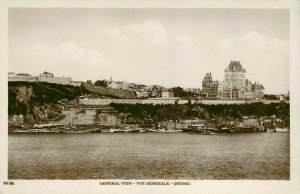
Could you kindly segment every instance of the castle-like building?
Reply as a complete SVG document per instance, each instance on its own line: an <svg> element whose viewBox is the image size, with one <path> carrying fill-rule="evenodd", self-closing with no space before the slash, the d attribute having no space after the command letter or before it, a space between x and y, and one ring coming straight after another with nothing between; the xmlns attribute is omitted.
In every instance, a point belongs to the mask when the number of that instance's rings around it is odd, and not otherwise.
<svg viewBox="0 0 300 194"><path fill-rule="evenodd" d="M221 82L213 81L211 73L207 73L204 78L202 84L202 92L205 96L209 97L213 97L223 99L255 99L259 98L259 99L264 97L264 86L256 82L252 83L251 81L246 78L246 70L242 66L239 61L231 61L229 65L224 72L224 76L225 80ZM217 95L216 93L217 90Z"/></svg>
<svg viewBox="0 0 300 194"><path fill-rule="evenodd" d="M246 77L245 75L246 71L241 65L239 61L231 61L228 67L229 68L226 68L224 72L225 76L225 81L229 83L229 85L233 88L240 89L246 86Z"/></svg>
<svg viewBox="0 0 300 194"><path fill-rule="evenodd" d="M213 79L211 73L207 73L204 78L202 84L202 91L203 95L204 95L209 98L216 98L218 95L218 86L219 82L217 81L213 81Z"/></svg>
<svg viewBox="0 0 300 194"><path fill-rule="evenodd" d="M39 76L31 76L31 75L26 73L22 73L16 74L12 72L8 73L8 81L11 82L21 82L19 81L28 82L45 82L58 84L67 85L80 86L82 82L78 81L72 81L71 78L67 77L55 77L54 74L53 74L46 71L43 73L39 74Z"/></svg>

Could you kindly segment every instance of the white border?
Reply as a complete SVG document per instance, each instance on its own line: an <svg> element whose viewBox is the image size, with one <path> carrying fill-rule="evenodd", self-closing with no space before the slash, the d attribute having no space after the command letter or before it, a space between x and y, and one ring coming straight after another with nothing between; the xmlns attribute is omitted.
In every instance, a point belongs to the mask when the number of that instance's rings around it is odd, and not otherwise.
<svg viewBox="0 0 300 194"><path fill-rule="evenodd" d="M174 0L167 0L163 1L153 0L101 0L86 0L71 1L69 0L50 0L46 1L40 0L2 0L0 3L0 62L1 69L0 74L0 105L1 109L0 114L0 147L1 151L0 164L0 193L67 193L152 193L243 193L278 193L293 194L300 193L300 158L299 133L300 127L299 123L300 97L299 82L300 84L299 37L299 1L295 0L254 0L250 1L244 0L210 0L188 0L184 1ZM8 109L7 94L8 50L7 46L8 28L8 7L49 8L63 7L74 8L236 8L279 9L283 8L290 9L290 63L291 119L291 130L290 137L291 147L290 151L291 157L291 166L290 181L254 181L236 180L230 181L226 180L222 181L203 180L197 181L188 181L193 183L189 186L99 186L99 180L36 180L22 180L14 181L15 185L11 186L3 185L3 181L7 181L8 136L7 131L7 115Z"/></svg>

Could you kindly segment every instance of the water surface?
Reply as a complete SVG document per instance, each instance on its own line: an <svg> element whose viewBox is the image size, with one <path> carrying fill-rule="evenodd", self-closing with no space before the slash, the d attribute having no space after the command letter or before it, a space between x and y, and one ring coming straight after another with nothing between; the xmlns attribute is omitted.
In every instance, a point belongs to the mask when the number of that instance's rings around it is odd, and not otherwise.
<svg viewBox="0 0 300 194"><path fill-rule="evenodd" d="M238 134L218 134L213 136L205 135L191 135L182 133L166 134L149 133L141 134L103 134L9 134L9 150L8 171L9 179L289 179L290 172L289 133L260 133Z"/></svg>

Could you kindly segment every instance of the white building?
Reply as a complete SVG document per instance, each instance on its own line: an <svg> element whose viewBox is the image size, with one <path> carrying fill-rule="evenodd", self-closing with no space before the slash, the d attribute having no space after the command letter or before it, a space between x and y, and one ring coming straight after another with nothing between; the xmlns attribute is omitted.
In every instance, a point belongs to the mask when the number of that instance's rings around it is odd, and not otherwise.
<svg viewBox="0 0 300 194"><path fill-rule="evenodd" d="M111 81L111 82L107 84L107 87L112 89L121 90L128 90L131 85L130 83L123 81Z"/></svg>
<svg viewBox="0 0 300 194"><path fill-rule="evenodd" d="M224 72L225 76L225 81L221 82L218 86L218 97L221 99L262 99L264 95L264 89L263 85L260 84L255 82L253 85L250 80L246 79L245 75L246 71L242 66L239 61L231 61L228 67L229 68L226 68Z"/></svg>
<svg viewBox="0 0 300 194"><path fill-rule="evenodd" d="M174 98L174 92L168 91L162 91L162 98Z"/></svg>
<svg viewBox="0 0 300 194"><path fill-rule="evenodd" d="M240 89L241 88L246 86L246 76L245 78L246 71L241 65L239 61L231 61L227 69L224 71L225 75L225 81L228 81L230 84L232 88Z"/></svg>
<svg viewBox="0 0 300 194"><path fill-rule="evenodd" d="M67 85L71 85L71 78L65 77L53 77L55 76L51 73L45 71L45 72L39 75L39 77L38 81L43 82L53 83L58 84Z"/></svg>
<svg viewBox="0 0 300 194"><path fill-rule="evenodd" d="M66 85L81 86L81 81L72 81L71 78L67 77L56 77L51 73L45 71L44 73L39 74L39 76L31 76L30 74L24 73L14 74L16 73L10 72L8 74L8 81L13 82L21 81L28 82L45 82L59 84Z"/></svg>
<svg viewBox="0 0 300 194"><path fill-rule="evenodd" d="M8 81L18 82L18 81L22 82L20 81L27 82L36 82L38 81L38 77L36 76L31 76L30 74L24 73L15 74L14 72L9 72L8 75Z"/></svg>

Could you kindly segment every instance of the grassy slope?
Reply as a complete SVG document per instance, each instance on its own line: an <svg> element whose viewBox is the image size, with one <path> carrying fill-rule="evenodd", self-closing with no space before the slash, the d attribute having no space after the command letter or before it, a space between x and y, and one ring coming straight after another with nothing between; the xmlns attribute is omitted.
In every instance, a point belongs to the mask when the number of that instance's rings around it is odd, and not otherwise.
<svg viewBox="0 0 300 194"><path fill-rule="evenodd" d="M87 90L91 92L96 93L100 95L116 98L135 98L137 97L131 94L131 93L126 91L114 90L109 88L98 86L93 85L85 83L83 83L82 86Z"/></svg>

